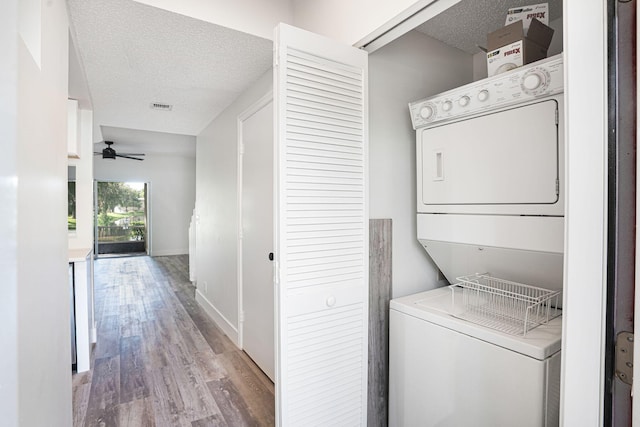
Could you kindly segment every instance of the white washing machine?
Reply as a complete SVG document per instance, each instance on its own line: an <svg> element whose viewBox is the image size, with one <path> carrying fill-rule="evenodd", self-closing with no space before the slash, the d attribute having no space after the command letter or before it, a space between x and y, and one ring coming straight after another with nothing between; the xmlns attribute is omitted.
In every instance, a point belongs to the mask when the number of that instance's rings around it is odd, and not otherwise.
<svg viewBox="0 0 640 427"><path fill-rule="evenodd" d="M410 104L411 117L417 136L417 238L451 284L459 277L480 273L554 292L562 291L564 240L564 188L563 69L562 56L554 57ZM390 319L390 426L506 426L558 426L561 330L559 317L524 334L513 335L463 320L453 310L450 287L392 300Z"/></svg>
<svg viewBox="0 0 640 427"><path fill-rule="evenodd" d="M561 318L557 318L528 332L526 336L503 333L449 315L451 307L451 291L448 287L391 300L390 321L390 355L389 426L452 427L524 427L557 426L559 418Z"/></svg>

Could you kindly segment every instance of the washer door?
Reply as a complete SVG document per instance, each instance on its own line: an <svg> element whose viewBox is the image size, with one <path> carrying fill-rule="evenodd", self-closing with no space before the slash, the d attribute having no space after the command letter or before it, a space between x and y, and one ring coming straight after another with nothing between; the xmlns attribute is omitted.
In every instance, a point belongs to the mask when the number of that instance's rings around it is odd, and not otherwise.
<svg viewBox="0 0 640 427"><path fill-rule="evenodd" d="M559 199L559 169L558 102L554 99L422 130L418 138L417 156L418 160L418 209L422 212L447 211L465 206L486 206L492 212L491 206L504 205L548 205L557 203Z"/></svg>

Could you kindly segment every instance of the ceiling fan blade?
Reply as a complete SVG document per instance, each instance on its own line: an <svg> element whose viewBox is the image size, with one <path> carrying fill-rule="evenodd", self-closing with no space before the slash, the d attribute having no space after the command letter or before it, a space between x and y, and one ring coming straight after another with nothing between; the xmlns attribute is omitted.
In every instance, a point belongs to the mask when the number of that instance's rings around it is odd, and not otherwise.
<svg viewBox="0 0 640 427"><path fill-rule="evenodd" d="M145 160L144 159L133 157L125 155L119 154L114 155L117 157L120 157L130 159L141 161Z"/></svg>
<svg viewBox="0 0 640 427"><path fill-rule="evenodd" d="M145 156L145 154L143 153L132 153L124 152L122 153L118 151L117 153L122 155L131 156Z"/></svg>

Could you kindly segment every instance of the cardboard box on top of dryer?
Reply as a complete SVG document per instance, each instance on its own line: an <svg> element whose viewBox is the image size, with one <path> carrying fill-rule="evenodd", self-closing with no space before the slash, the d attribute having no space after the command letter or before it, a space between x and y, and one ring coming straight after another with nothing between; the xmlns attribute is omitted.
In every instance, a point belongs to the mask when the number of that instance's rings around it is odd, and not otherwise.
<svg viewBox="0 0 640 427"><path fill-rule="evenodd" d="M524 12L519 15L522 19L516 19L516 15L508 14L507 21L514 21L500 29L488 34L487 39L487 63L488 77L493 76L547 57L547 52L553 36L554 30L539 20L535 16L546 17L547 13L533 10L531 13Z"/></svg>

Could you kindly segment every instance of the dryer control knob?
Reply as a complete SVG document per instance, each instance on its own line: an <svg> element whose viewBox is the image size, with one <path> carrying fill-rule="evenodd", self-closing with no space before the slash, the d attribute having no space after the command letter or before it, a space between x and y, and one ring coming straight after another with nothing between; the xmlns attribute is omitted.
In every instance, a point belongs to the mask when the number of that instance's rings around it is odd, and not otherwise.
<svg viewBox="0 0 640 427"><path fill-rule="evenodd" d="M489 97L489 92L486 90L481 90L477 95L477 99L482 102L486 101Z"/></svg>
<svg viewBox="0 0 640 427"><path fill-rule="evenodd" d="M543 76L537 73L530 73L524 77L523 84L523 85L526 90L534 90L540 87L543 83Z"/></svg>
<svg viewBox="0 0 640 427"><path fill-rule="evenodd" d="M425 106L424 106L419 110L419 114L422 119L426 120L432 117L434 113L434 111L432 107L427 105Z"/></svg>
<svg viewBox="0 0 640 427"><path fill-rule="evenodd" d="M462 96L459 100L458 102L460 106L465 107L470 104L470 98L467 96Z"/></svg>
<svg viewBox="0 0 640 427"><path fill-rule="evenodd" d="M551 77L548 71L542 67L537 67L529 70L522 76L521 85L522 90L527 94L536 96L545 93L549 87L551 81Z"/></svg>
<svg viewBox="0 0 640 427"><path fill-rule="evenodd" d="M450 111L452 109L453 105L451 101L445 101L442 105L442 109L445 111Z"/></svg>

